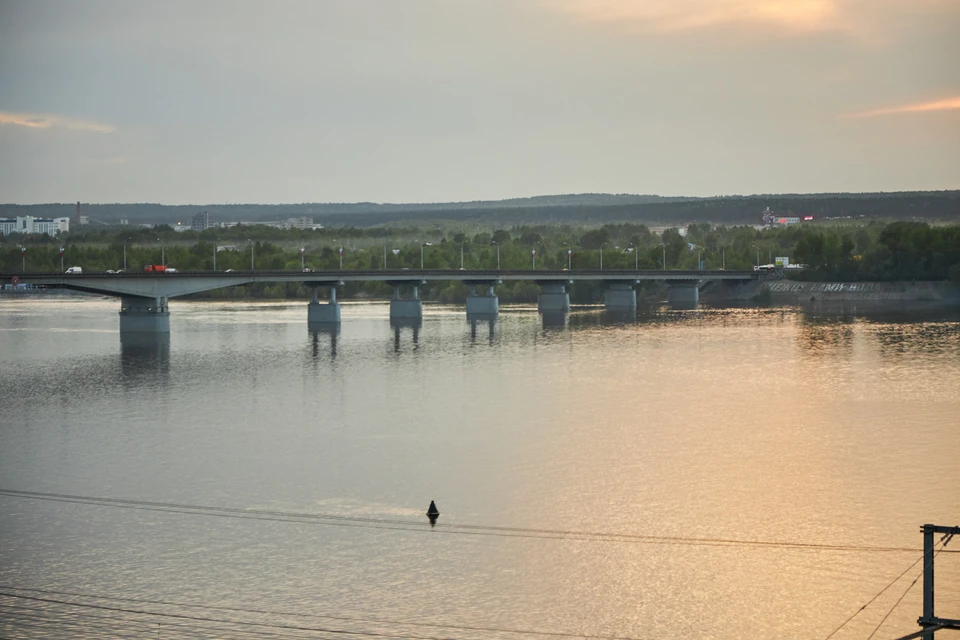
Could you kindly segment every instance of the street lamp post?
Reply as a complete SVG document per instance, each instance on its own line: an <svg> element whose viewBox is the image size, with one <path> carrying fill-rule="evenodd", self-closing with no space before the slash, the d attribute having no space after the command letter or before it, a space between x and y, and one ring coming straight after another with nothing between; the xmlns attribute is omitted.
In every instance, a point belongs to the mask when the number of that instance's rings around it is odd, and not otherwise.
<svg viewBox="0 0 960 640"><path fill-rule="evenodd" d="M253 244L252 239L248 239L249 244L250 242L251 256L251 265L250 269L252 272L255 268L254 247L254 242Z"/></svg>
<svg viewBox="0 0 960 640"><path fill-rule="evenodd" d="M662 267L665 272L666 269L666 264L665 249L665 245L666 244L662 243L663 257Z"/></svg>
<svg viewBox="0 0 960 640"><path fill-rule="evenodd" d="M635 256L635 270L637 271L639 270L638 265L638 253L639 248L637 244L631 244L630 247L633 252L634 252Z"/></svg>
<svg viewBox="0 0 960 640"><path fill-rule="evenodd" d="M162 240L163 239L157 238L158 242L160 242L161 246L161 265L165 267L165 246Z"/></svg>
<svg viewBox="0 0 960 640"><path fill-rule="evenodd" d="M216 260L218 249L219 238L215 238L214 246L213 251L213 271L217 270L216 264Z"/></svg>
<svg viewBox="0 0 960 640"><path fill-rule="evenodd" d="M697 271L702 270L702 258L701 260L702 252L702 248L698 248L698 256Z"/></svg>
<svg viewBox="0 0 960 640"><path fill-rule="evenodd" d="M759 253L760 249L757 245L753 245L756 251L756 265L759 269L760 262L759 264Z"/></svg>
<svg viewBox="0 0 960 640"><path fill-rule="evenodd" d="M342 246L338 248L339 262L339 270L342 271L343 269L343 258L344 250Z"/></svg>
<svg viewBox="0 0 960 640"><path fill-rule="evenodd" d="M123 270L126 271L127 269L127 260L126 247L127 243L132 239L130 238L126 238L123 245Z"/></svg>
<svg viewBox="0 0 960 640"><path fill-rule="evenodd" d="M425 270L424 269L424 248L427 246L432 246L432 243L428 242L424 243L421 243L420 249L421 257L421 271Z"/></svg>
<svg viewBox="0 0 960 640"><path fill-rule="evenodd" d="M305 248L301 246L300 250L301 260L301 270L302 272L305 268Z"/></svg>
<svg viewBox="0 0 960 640"><path fill-rule="evenodd" d="M464 270L464 247L463 243L461 243L460 252L460 270Z"/></svg>
<svg viewBox="0 0 960 640"><path fill-rule="evenodd" d="M572 248L568 248L567 250L568 266L568 271L572 270Z"/></svg>
<svg viewBox="0 0 960 640"><path fill-rule="evenodd" d="M500 246L498 242L496 241L492 241L491 244L496 245L497 249L497 271L501 270L500 269Z"/></svg>
<svg viewBox="0 0 960 640"><path fill-rule="evenodd" d="M722 250L722 266L721 270L725 270L725 253L726 245L723 245Z"/></svg>
<svg viewBox="0 0 960 640"><path fill-rule="evenodd" d="M25 263L26 247L22 246L21 245L22 266L22 273L26 273L25 267Z"/></svg>
<svg viewBox="0 0 960 640"><path fill-rule="evenodd" d="M605 242L601 244L600 249L600 269L602 272L603 268L603 248L607 243Z"/></svg>
<svg viewBox="0 0 960 640"><path fill-rule="evenodd" d="M536 270L536 250L534 247L531 251L532 261L532 270Z"/></svg>
<svg viewBox="0 0 960 640"><path fill-rule="evenodd" d="M60 246L59 253L61 265L60 270L63 271L64 269L64 254L65 248Z"/></svg>

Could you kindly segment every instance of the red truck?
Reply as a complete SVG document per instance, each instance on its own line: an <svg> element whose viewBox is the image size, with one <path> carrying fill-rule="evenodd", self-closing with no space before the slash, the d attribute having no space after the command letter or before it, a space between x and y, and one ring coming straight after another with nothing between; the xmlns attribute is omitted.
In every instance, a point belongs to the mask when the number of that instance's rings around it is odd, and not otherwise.
<svg viewBox="0 0 960 640"><path fill-rule="evenodd" d="M164 272L168 270L166 265L149 264L144 267L144 272Z"/></svg>

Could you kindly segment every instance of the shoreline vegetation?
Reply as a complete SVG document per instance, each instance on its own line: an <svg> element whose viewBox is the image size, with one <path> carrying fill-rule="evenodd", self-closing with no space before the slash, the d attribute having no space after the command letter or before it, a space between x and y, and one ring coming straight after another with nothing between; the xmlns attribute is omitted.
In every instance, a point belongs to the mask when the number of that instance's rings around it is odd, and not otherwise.
<svg viewBox="0 0 960 640"><path fill-rule="evenodd" d="M167 225L122 230L86 228L54 239L48 236L6 236L0 244L0 271L16 274L25 271L61 272L61 246L63 267L81 266L85 271L127 270L140 271L146 265L163 263L182 271L263 269L333 271L365 269L492 269L513 270L552 269L632 269L716 269L745 270L783 258L806 268L788 271L789 280L810 283L853 283L946 282L960 285L960 225L937 225L908 221L858 223L841 221L761 227L696 224L654 232L644 224L624 223L598 226L542 225L484 229L469 233L465 230L415 226L363 228L353 227L308 231L246 226L212 229L201 232L176 232ZM307 299L312 291L298 283L245 285L196 294L191 299ZM461 282L434 282L420 290L424 300L445 303L463 303L470 288ZM384 282L347 283L338 293L341 299L387 299L392 291ZM497 292L503 304L535 302L539 290L534 281L499 284ZM570 289L572 304L589 304L603 300L603 285L599 282L575 282ZM641 297L655 297L664 285L644 282L637 291ZM768 289L771 296L791 296L778 285ZM867 294L852 288L848 295ZM838 295L843 292L823 291L822 295ZM808 294L797 289L793 298ZM268 232L269 239L256 235Z"/></svg>

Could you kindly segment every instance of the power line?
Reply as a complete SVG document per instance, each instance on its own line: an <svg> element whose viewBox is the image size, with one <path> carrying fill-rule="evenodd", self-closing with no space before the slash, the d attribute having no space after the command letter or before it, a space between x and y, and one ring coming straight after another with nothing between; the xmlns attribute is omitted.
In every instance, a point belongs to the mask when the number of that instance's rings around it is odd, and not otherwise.
<svg viewBox="0 0 960 640"><path fill-rule="evenodd" d="M893 612L916 583L919 579L933 564L935 559L950 541L952 534L947 534L940 541L943 546L933 554L929 562L924 565L924 567L914 580L910 584L900 597L894 604L867 639L871 640L886 620Z"/></svg>
<svg viewBox="0 0 960 640"><path fill-rule="evenodd" d="M382 633L369 631L349 630L288 625L272 623L226 620L200 616L193 616L185 614L163 613L86 603L78 603L54 599L0 592L0 596L32 601L51 603L83 608L146 615L164 618L231 624L242 626L250 626L297 631L317 632L340 635L385 638L396 638L396 633ZM412 640L456 640L449 638L441 638L434 636L427 636L405 635Z"/></svg>
<svg viewBox="0 0 960 640"><path fill-rule="evenodd" d="M209 605L137 598L19 587L0 584L0 589L4 589L60 596L128 602L174 607L228 611L232 612L265 615L329 619L341 621L369 623L387 625L428 627L443 629L454 629L464 631L477 631L536 636L579 638L586 640L634 640L626 637L523 629L515 629L496 627L457 625L375 618L368 618L298 612L288 612L218 605Z"/></svg>
<svg viewBox="0 0 960 640"><path fill-rule="evenodd" d="M488 536L619 542L627 543L668 544L702 546L741 546L762 548L870 552L915 552L921 549L905 547L890 547L721 538L646 535L638 534L509 527L444 523L433 525L402 520L382 519L319 513L303 513L183 504L0 489L0 495L11 497L184 514L281 522L390 530Z"/></svg>
<svg viewBox="0 0 960 640"><path fill-rule="evenodd" d="M82 611L64 611L50 608L30 607L18 604L12 604L0 603L0 608L11 609L15 611L4 613L8 617L12 615L30 616L51 622L76 623L86 622L94 625L130 628L137 630L145 629L152 634L155 630L155 626L160 623L152 620L113 616L94 612ZM194 624L184 624L176 622L163 621L164 628L170 628L197 629L246 634L264 637L293 639L306 637L301 635L280 634L261 631L217 628ZM37 616L36 613L43 613L49 616L60 616L54 619ZM78 616L86 620L75 620ZM22 611L34 612L28 614Z"/></svg>
<svg viewBox="0 0 960 640"><path fill-rule="evenodd" d="M910 565L900 574L849 617L839 626L826 636L823 640L829 640L845 626L889 589L915 566L922 561L924 556L922 555Z"/></svg>

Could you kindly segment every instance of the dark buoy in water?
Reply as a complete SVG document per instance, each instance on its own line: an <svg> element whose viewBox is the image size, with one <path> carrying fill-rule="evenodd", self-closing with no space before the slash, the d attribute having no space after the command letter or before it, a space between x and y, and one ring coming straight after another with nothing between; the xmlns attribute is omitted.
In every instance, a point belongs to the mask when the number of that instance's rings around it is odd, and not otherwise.
<svg viewBox="0 0 960 640"><path fill-rule="evenodd" d="M432 500L426 513L431 525L435 525L436 521L440 514L433 500Z"/></svg>

